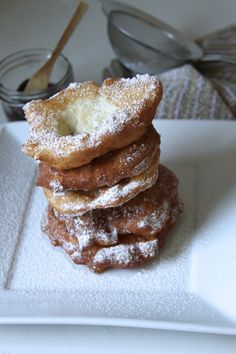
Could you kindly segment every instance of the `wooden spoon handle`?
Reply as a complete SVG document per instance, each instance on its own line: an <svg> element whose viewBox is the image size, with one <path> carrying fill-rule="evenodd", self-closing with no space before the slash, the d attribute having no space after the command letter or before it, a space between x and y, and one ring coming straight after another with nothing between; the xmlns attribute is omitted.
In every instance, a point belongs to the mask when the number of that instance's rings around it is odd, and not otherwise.
<svg viewBox="0 0 236 354"><path fill-rule="evenodd" d="M85 2L81 1L62 35L51 55L51 56L39 70L31 77L26 86L23 93L28 93L34 91L41 90L46 88L55 62L68 40L72 34L78 23L85 13L88 8L88 6Z"/></svg>
<svg viewBox="0 0 236 354"><path fill-rule="evenodd" d="M88 8L88 6L85 2L81 1L76 10L73 16L67 26L56 46L48 62L49 64L49 61L51 65L53 65L59 55L70 37L75 29L78 23L84 15Z"/></svg>

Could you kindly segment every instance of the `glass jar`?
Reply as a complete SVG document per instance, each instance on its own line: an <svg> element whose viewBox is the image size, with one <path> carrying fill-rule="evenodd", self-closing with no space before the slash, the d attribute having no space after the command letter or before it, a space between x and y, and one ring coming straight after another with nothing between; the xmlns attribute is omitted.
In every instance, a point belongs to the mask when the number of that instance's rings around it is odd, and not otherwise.
<svg viewBox="0 0 236 354"><path fill-rule="evenodd" d="M49 97L66 87L73 81L73 72L71 64L65 56L61 54L54 65L49 82L48 88L43 90L25 94L23 91L28 79L44 64L51 55L52 51L45 49L30 49L28 50L24 50L11 54L0 62L0 97L2 101L2 105L5 113L9 121L24 120L24 113L22 107L29 101L37 99L44 99Z"/></svg>

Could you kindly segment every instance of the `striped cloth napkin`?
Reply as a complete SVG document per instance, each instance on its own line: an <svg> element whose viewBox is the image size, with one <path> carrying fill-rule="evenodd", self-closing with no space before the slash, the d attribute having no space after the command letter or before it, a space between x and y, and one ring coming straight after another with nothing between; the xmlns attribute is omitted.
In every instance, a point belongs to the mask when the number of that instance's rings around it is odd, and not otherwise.
<svg viewBox="0 0 236 354"><path fill-rule="evenodd" d="M191 65L186 65L166 72L160 76L163 83L164 91L163 98L157 110L157 117L163 119L234 119L233 113L229 107L224 101L211 81L203 76Z"/></svg>

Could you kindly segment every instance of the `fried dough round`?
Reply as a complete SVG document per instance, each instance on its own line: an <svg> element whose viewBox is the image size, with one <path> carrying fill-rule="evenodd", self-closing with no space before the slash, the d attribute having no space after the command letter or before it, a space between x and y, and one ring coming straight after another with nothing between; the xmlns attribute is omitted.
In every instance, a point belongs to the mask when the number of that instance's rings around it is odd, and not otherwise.
<svg viewBox="0 0 236 354"><path fill-rule="evenodd" d="M117 184L111 187L102 187L90 192L77 191L73 191L56 193L44 188L45 195L50 205L58 212L62 214L74 214L82 215L90 210L104 208L116 207L121 205L133 198L142 191L151 187L156 181L158 177L158 159L156 155L149 169L148 169L139 175L128 179L123 179Z"/></svg>
<svg viewBox="0 0 236 354"><path fill-rule="evenodd" d="M164 166L159 165L159 176L157 182L150 188L139 194L133 199L119 207L115 208L102 209L92 210L80 216L71 216L55 213L57 218L64 221L68 232L72 235L78 236L80 240L80 248L86 248L95 243L99 245L111 246L118 243L118 236L132 234L144 236L158 236L161 246L163 242L161 236L163 230L169 230L174 224L181 209L181 205L179 201L178 192L178 181L176 176Z"/></svg>
<svg viewBox="0 0 236 354"><path fill-rule="evenodd" d="M177 192L178 181L175 175L163 166L159 166L159 177L157 183L149 189L141 193L132 200L120 207L101 210L93 210L81 216L69 217L58 213L49 207L45 218L42 224L42 229L48 236L54 245L61 245L76 264L87 264L93 271L100 272L109 267L118 268L126 268L140 265L152 258L156 255L158 248L163 246L168 232L173 226L181 209ZM158 239L158 243L150 242Z"/></svg>
<svg viewBox="0 0 236 354"><path fill-rule="evenodd" d="M49 166L44 162L39 165L39 170L37 178L36 185L49 189L56 192L70 190L74 190L91 191L103 186L107 186L111 187L123 179L136 176L143 172L149 168L155 156L159 159L160 151L160 137L153 126L149 126L147 132L137 141L121 149L110 152L103 156L92 160L90 164L77 168L66 170L59 170Z"/></svg>
<svg viewBox="0 0 236 354"><path fill-rule="evenodd" d="M174 173L164 166L160 164L158 168L158 180L152 187L139 194L133 199L132 199L123 205L110 211L110 216L106 214L106 217L109 221L109 228L116 230L120 234L134 233L140 235L158 235L162 229L169 228L174 224L178 215L181 210L181 206L178 195L178 180ZM104 212L107 212L105 213L109 214L109 210Z"/></svg>
<svg viewBox="0 0 236 354"><path fill-rule="evenodd" d="M57 169L70 169L90 163L95 158L104 155L108 152L124 147L139 139L146 131L152 120L162 96L162 86L157 76L138 75L131 79L107 79L100 85L92 81L85 82L80 84L72 84L66 89L46 100L34 100L24 106L25 116L30 126L30 135L23 147L23 152L36 159L40 160Z"/></svg>
<svg viewBox="0 0 236 354"><path fill-rule="evenodd" d="M78 239L71 235L67 230L64 222L57 219L54 214L52 209L49 209L45 218L42 224L42 230L49 238L54 246L61 246L76 264L86 264L90 270L99 273L103 272L106 268L132 268L137 267L145 263L155 257L158 252L158 240L151 237L145 237L133 235L121 236L119 244L115 246L105 247L94 244L88 248L81 250L80 251Z"/></svg>

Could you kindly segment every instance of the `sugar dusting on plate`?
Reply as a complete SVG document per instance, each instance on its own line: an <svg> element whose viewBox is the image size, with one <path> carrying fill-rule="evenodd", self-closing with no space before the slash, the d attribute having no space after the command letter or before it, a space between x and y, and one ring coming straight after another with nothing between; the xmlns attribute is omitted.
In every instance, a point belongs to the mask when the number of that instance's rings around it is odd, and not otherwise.
<svg viewBox="0 0 236 354"><path fill-rule="evenodd" d="M21 232L24 219L24 214L27 207L27 201L29 197L35 173L34 162L22 155L19 148L19 144L12 136L6 128L2 129L0 143L0 152L1 156L0 161L0 201L1 201L0 216L0 288L3 287L6 280L8 272L11 266L13 257L18 239Z"/></svg>
<svg viewBox="0 0 236 354"><path fill-rule="evenodd" d="M110 302L115 301L114 292L121 290L123 294L127 292L127 298L130 291L144 291L144 293L150 291L173 291L180 294L188 289L190 283L189 276L191 269L191 240L187 240L193 229L194 225L194 207L193 203L194 197L194 169L190 167L182 167L178 166L174 170L181 181L180 186L180 194L185 206L186 213L184 212L177 225L170 234L169 239L165 247L154 261L140 269L118 270L109 270L103 274L98 275L91 272L83 265L75 265L63 251L58 248L55 249L49 242L46 236L42 234L40 227L41 216L46 205L45 198L42 191L38 188L34 189L29 205L22 234L14 264L11 281L8 285L9 289L49 291L48 292L56 290L61 291L76 290L93 292L105 290L108 298Z"/></svg>

